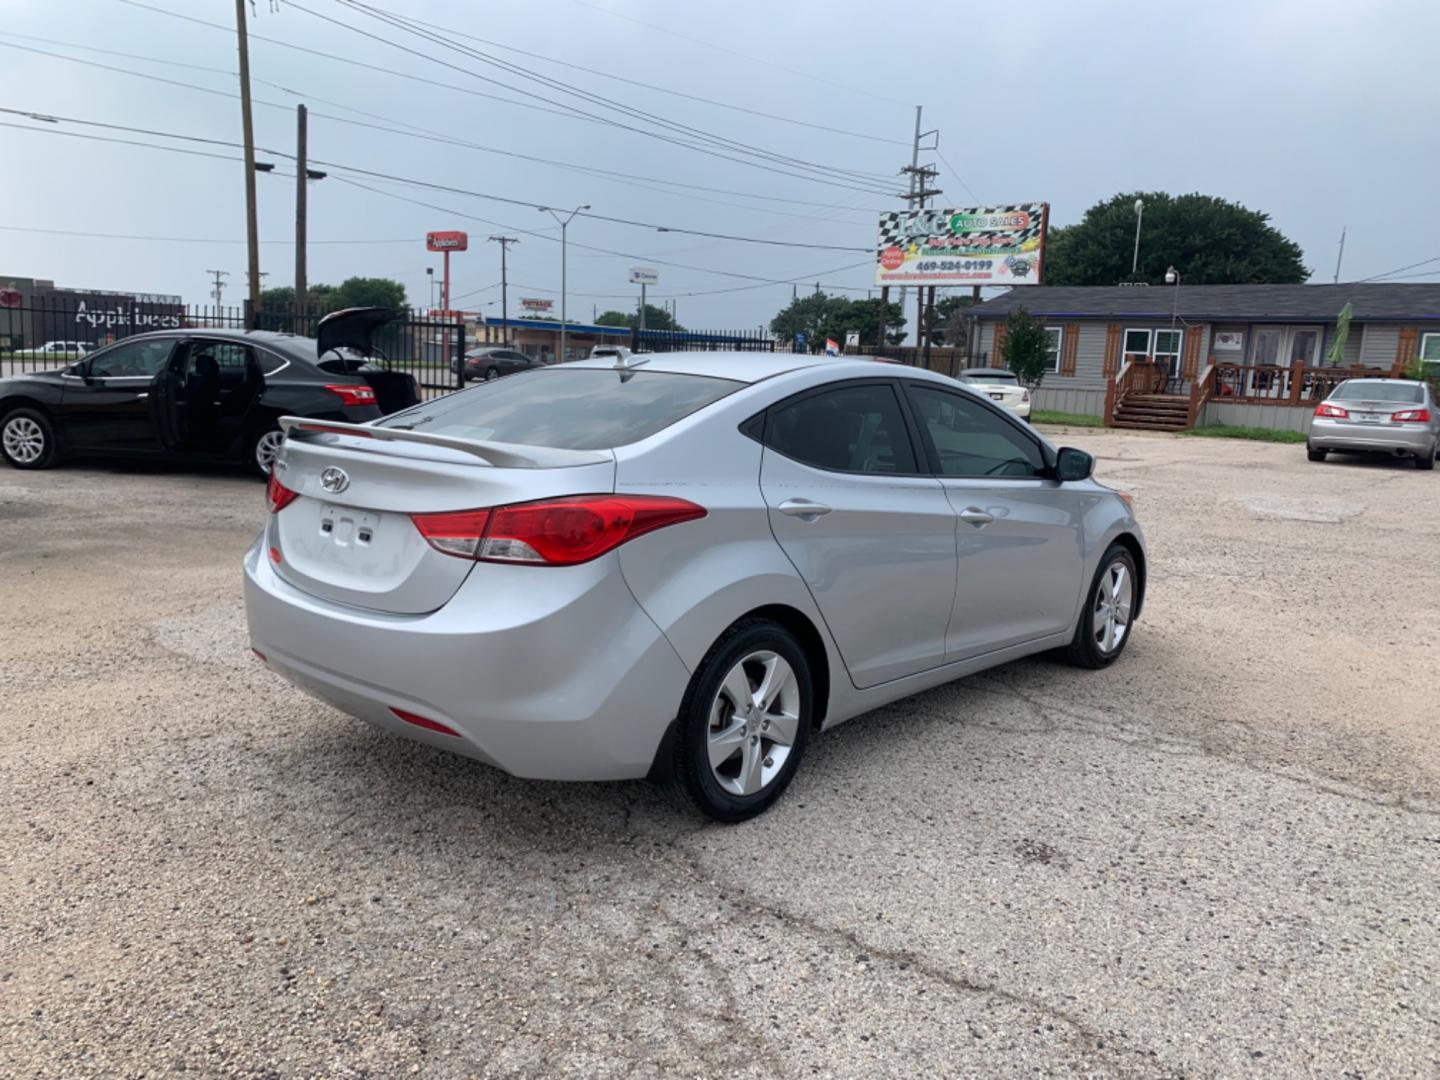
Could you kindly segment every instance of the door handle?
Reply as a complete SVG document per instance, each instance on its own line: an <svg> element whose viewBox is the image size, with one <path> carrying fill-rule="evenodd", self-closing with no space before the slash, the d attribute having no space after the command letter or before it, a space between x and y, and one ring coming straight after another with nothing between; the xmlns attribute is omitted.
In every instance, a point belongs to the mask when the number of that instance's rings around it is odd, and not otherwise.
<svg viewBox="0 0 1440 1080"><path fill-rule="evenodd" d="M968 507L959 513L960 519L979 528L993 521L994 515L975 507Z"/></svg>
<svg viewBox="0 0 1440 1080"><path fill-rule="evenodd" d="M829 506L803 498L796 498L783 501L778 506L778 510L786 515L799 518L805 521L812 521L832 511Z"/></svg>

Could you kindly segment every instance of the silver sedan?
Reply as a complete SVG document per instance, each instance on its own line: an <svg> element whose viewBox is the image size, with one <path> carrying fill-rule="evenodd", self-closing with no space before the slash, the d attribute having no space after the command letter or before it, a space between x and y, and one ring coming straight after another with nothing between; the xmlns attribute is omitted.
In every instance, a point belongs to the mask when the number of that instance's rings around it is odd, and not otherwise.
<svg viewBox="0 0 1440 1080"><path fill-rule="evenodd" d="M1081 667L1105 668L1123 654L1141 610L1147 571L1143 537L1127 499L1093 480L1090 454L1055 447L987 398L935 373L798 355L705 353L591 360L524 373L363 425L287 420L288 435L269 486L269 516L244 565L250 643L263 662L310 693L371 724L532 778L606 780L648 776L715 819L738 821L766 809L792 780L811 735L894 700L1016 658L1056 648Z"/></svg>
<svg viewBox="0 0 1440 1080"><path fill-rule="evenodd" d="M1413 459L1420 470L1433 470L1440 447L1440 411L1429 383L1412 380L1368 378L1344 380L1315 411L1307 441L1309 461L1324 461L1329 451L1378 453Z"/></svg>

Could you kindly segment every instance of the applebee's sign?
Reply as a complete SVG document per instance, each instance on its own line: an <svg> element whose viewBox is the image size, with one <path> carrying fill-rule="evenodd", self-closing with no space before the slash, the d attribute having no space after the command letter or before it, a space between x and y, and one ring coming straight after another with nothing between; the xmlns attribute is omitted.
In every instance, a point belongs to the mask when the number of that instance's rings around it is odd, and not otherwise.
<svg viewBox="0 0 1440 1080"><path fill-rule="evenodd" d="M138 304L122 304L107 308L91 308L84 300L80 300L76 308L74 321L78 324L85 324L93 328L102 328L106 330L122 327L136 331L158 329L175 329L182 325L179 313L144 310L150 305Z"/></svg>

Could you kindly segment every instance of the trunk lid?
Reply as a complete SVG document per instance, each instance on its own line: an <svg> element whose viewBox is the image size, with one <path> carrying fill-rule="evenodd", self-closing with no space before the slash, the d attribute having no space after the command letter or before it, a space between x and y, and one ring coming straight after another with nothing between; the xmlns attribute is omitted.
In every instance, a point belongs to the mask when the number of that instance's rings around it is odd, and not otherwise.
<svg viewBox="0 0 1440 1080"><path fill-rule="evenodd" d="M1351 422L1363 424L1378 424L1382 425L1391 423L1393 415L1398 412L1412 411L1422 406L1418 403L1376 399L1357 399L1338 403L1349 411Z"/></svg>
<svg viewBox="0 0 1440 1080"><path fill-rule="evenodd" d="M597 451L552 451L471 443L430 439L408 433L350 425L325 425L327 431L306 430L286 421L291 429L276 467L276 479L298 496L268 521L266 543L280 553L275 572L288 583L309 594L352 606L395 614L421 614L442 608L480 564L434 550L409 517L414 513L478 509L556 496L613 492L615 471L613 453ZM480 457L482 450L502 463ZM353 434L376 429L376 436Z"/></svg>

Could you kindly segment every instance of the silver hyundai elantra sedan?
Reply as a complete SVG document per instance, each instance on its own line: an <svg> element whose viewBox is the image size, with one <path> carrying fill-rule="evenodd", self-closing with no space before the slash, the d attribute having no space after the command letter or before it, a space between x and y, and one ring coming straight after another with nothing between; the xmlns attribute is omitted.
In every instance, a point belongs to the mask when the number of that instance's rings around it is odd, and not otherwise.
<svg viewBox="0 0 1440 1080"><path fill-rule="evenodd" d="M737 822L767 809L791 781L811 736L885 703L1019 657L1057 648L1079 666L1103 669L1122 655L1141 609L1146 579L1145 543L1127 498L1092 480L1093 457L1075 448L1055 449L1023 422L953 380L921 370L787 354L691 353L583 361L510 376L364 425L292 419L269 486L266 528L244 561L251 647L268 666L317 697L380 728L491 763L517 776L566 780L652 779L716 819Z"/></svg>

